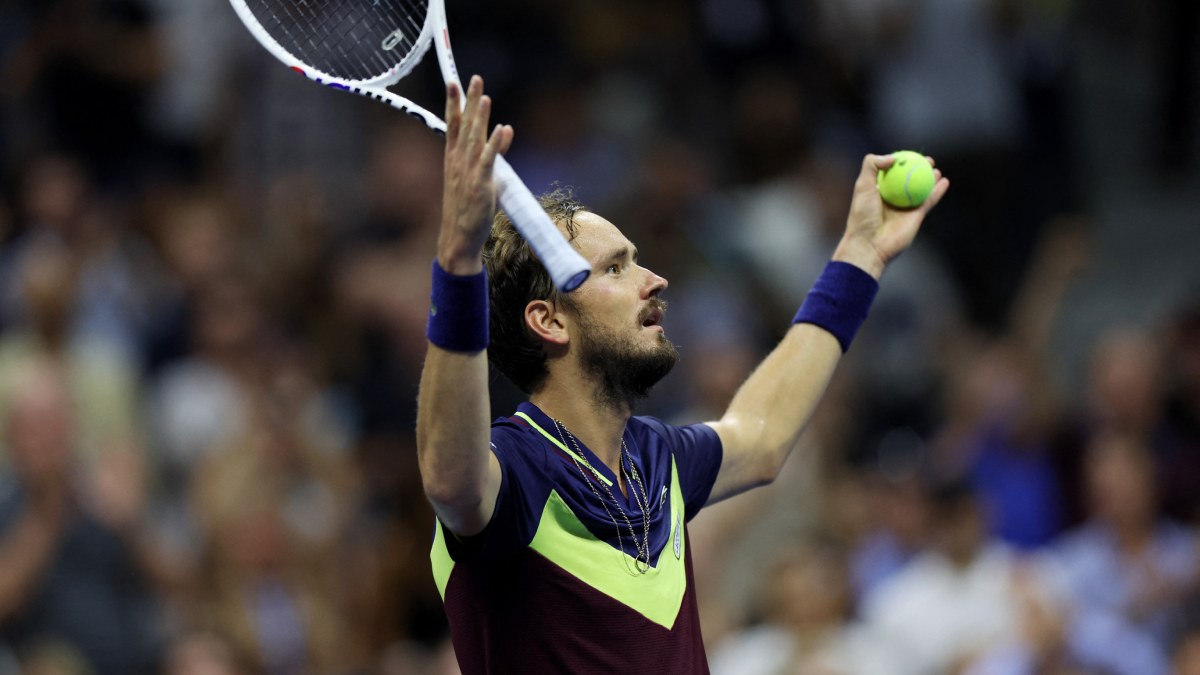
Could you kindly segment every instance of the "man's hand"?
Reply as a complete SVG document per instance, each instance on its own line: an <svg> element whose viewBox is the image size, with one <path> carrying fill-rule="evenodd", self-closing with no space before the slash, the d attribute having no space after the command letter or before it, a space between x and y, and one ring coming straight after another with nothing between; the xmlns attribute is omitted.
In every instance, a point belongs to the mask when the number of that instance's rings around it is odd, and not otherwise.
<svg viewBox="0 0 1200 675"><path fill-rule="evenodd" d="M884 203L877 188L876 177L878 172L889 167L895 161L893 156L867 155L855 184L846 230L832 259L857 265L879 280L886 265L912 243L925 217L937 204L949 188L949 181L935 168L935 184L932 194L917 208L905 210L894 208Z"/></svg>
<svg viewBox="0 0 1200 675"><path fill-rule="evenodd" d="M438 260L443 269L453 274L465 275L477 273L482 269L481 250L488 236L496 202L496 191L493 179L493 167L496 155L505 153L511 145L513 134L512 126L499 125L488 135L491 98L483 94L483 80L473 75L468 86L465 108L461 103L462 92L454 82L447 86L446 116L447 132L445 149L443 213L438 245Z"/></svg>

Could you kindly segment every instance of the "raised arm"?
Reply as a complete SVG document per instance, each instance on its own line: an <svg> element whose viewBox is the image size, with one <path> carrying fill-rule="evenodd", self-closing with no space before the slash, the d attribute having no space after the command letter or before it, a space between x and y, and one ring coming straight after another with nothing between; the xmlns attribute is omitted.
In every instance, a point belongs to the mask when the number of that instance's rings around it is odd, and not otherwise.
<svg viewBox="0 0 1200 675"><path fill-rule="evenodd" d="M719 421L709 423L717 432L723 444L723 461L709 500L710 504L775 479L819 402L843 352L842 342L830 331L813 323L797 322L741 387ZM825 290L855 290L839 288L843 282L860 287L872 286L882 275L887 263L910 245L928 212L939 202L950 184L938 171L934 192L919 208L911 210L897 210L883 203L876 186L876 172L892 165L892 156L867 155L855 184L846 230L832 258L836 262L847 263L858 269L842 268Z"/></svg>
<svg viewBox="0 0 1200 675"><path fill-rule="evenodd" d="M495 156L508 150L513 134L511 127L499 126L488 136L491 100L483 94L483 81L476 75L469 83L465 107L461 107L461 92L455 84L448 85L446 111L447 131L444 170L444 194L428 334L430 340L420 383L417 424L417 450L424 489L440 521L457 534L467 536L480 532L491 518L500 484L500 468L490 449L490 415L487 379L487 289L483 274L482 249L488 236L497 198L492 173Z"/></svg>

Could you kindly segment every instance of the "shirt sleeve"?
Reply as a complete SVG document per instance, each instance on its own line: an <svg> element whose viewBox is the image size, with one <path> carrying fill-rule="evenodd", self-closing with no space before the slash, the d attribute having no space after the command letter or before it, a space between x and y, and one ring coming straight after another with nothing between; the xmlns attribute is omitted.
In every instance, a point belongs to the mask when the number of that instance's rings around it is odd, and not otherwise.
<svg viewBox="0 0 1200 675"><path fill-rule="evenodd" d="M532 541L540 515L536 496L541 490L543 470L538 467L547 460L543 448L526 440L520 431L504 425L492 426L490 449L497 458L501 471L501 483L492 517L483 530L477 534L467 537L456 535L446 529L446 548L455 562L470 559L503 559L526 547Z"/></svg>
<svg viewBox="0 0 1200 675"><path fill-rule="evenodd" d="M684 426L673 426L652 418L640 418L666 440L674 457L685 502L685 520L690 521L707 502L721 465L723 450L719 437L713 428L702 423Z"/></svg>

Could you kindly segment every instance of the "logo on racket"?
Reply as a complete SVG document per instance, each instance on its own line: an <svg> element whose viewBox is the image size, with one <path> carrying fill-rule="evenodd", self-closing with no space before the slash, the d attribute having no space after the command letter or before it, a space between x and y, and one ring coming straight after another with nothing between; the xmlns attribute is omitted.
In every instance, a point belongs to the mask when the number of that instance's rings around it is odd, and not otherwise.
<svg viewBox="0 0 1200 675"><path fill-rule="evenodd" d="M405 38L404 32L400 29L397 29L385 37L381 45L385 51L390 51L396 48Z"/></svg>

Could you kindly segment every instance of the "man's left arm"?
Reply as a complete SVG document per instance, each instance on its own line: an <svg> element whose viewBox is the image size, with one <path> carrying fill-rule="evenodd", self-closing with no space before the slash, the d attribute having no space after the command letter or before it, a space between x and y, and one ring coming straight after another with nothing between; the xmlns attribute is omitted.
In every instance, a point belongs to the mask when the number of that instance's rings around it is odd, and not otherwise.
<svg viewBox="0 0 1200 675"><path fill-rule="evenodd" d="M774 480L817 406L854 330L840 313L866 305L863 288L875 286L888 263L911 244L927 214L945 194L950 183L937 172L935 190L921 206L910 210L893 209L882 201L875 181L878 171L888 168L895 160L890 156L867 155L855 184L846 230L833 256L831 265L808 298L817 311L810 311L808 302L783 339L742 385L721 419L709 423L717 432L723 447L721 467L709 498L709 504Z"/></svg>

